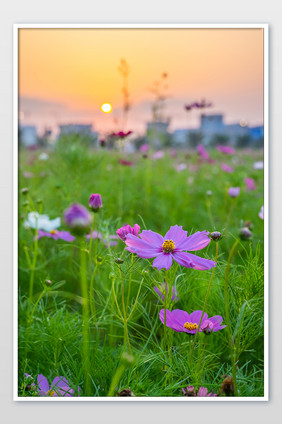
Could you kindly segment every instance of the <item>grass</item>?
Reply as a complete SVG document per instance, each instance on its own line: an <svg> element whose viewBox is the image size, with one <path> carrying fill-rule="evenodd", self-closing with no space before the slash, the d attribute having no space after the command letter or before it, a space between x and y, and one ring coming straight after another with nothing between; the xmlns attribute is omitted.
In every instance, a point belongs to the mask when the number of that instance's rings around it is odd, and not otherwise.
<svg viewBox="0 0 282 424"><path fill-rule="evenodd" d="M52 150L47 161L38 161L39 151L20 151L19 159L19 396L35 396L38 392L26 389L24 373L28 373L36 379L37 374L44 374L50 383L55 376L64 376L76 391L79 385L83 395L98 396L116 395L121 389L130 387L136 396L182 396L182 388L192 384L197 390L201 385L218 393L225 375L232 375L236 381L236 396L263 396L264 348L263 344L264 326L263 308L264 298L263 271L263 222L257 215L263 203L263 172L252 168L253 161L262 160L262 151L237 151L234 156L224 156L215 150L210 153L215 160L214 164L199 162L196 153L179 152L176 158L166 152L164 159L152 160L136 153L131 159L135 166L127 167L117 163L122 153L105 150L89 150L79 143L66 139ZM164 235L172 224L182 225L189 234L198 231L220 231L224 237L218 242L219 252L206 310L209 316L222 315L226 325L226 270L229 253L245 221L252 221L252 239L245 241L239 241L231 260L228 278L228 307L230 327L207 336L200 332L195 341L193 336L166 328L166 334L158 315L163 305L157 297L153 287L167 279L178 291L179 302L167 305L168 309L199 310L203 308L212 271L199 271L182 267L175 262L169 272L152 269L152 260L142 259L126 251L124 243L119 239L117 245L108 248L100 241L94 240L91 255L87 254L89 245L86 239L70 243L46 238L34 241L35 231L24 226L28 213L35 210L52 218L62 217L64 211L71 203L78 202L86 206L91 193L101 193L104 208L95 215L95 227L106 239L123 225L138 223L142 229L150 229ZM85 300L80 289L80 250L85 251L88 291L93 271L94 306L87 321L89 328L89 348L87 359L83 353L83 329L85 325L82 313ZM215 259L216 243L212 242L198 254L204 258ZM246 191L244 177L255 178L256 191ZM227 194L228 187L241 187L239 198L231 199ZM236 168L233 174L227 174L219 168L222 161ZM175 164L186 163L187 169L177 173ZM130 342L125 342L125 320ZM33 281L33 295L29 299L31 278ZM29 188L28 194L20 194L23 187ZM86 388L85 369L89 380L89 388ZM26 172L33 173L33 178L25 178ZM122 258L123 263L117 263L116 258ZM61 229L68 230L63 222ZM205 193L212 190L212 197Z"/></svg>

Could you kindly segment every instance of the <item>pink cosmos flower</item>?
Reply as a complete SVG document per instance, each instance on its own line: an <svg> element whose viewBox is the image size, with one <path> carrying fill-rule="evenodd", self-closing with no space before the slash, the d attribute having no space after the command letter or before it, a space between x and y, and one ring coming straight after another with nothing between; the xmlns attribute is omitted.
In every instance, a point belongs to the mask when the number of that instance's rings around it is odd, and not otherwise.
<svg viewBox="0 0 282 424"><path fill-rule="evenodd" d="M172 311L166 310L166 326L172 329L177 332L185 332L191 334L196 334L197 331L206 333L216 332L226 327L226 325L221 325L223 320L222 316L217 315L209 318L206 312L204 312L200 328L198 329L200 321L202 314L202 310L197 310L189 314L185 311L178 309ZM159 318L164 325L165 309L162 309L159 314Z"/></svg>
<svg viewBox="0 0 282 424"><path fill-rule="evenodd" d="M55 240L61 239L65 241L71 242L75 240L75 237L70 234L70 232L66 231L59 231L55 229L48 232L42 230L38 230L38 234L37 238L38 240L43 237L47 237L52 238Z"/></svg>
<svg viewBox="0 0 282 424"><path fill-rule="evenodd" d="M186 388L182 388L182 389L184 396L191 397L197 397L195 396L202 397L215 397L218 395L213 393L213 389L210 393L208 393L208 389L202 386L199 389L197 394L196 396L196 392L194 386L189 386Z"/></svg>
<svg viewBox="0 0 282 424"><path fill-rule="evenodd" d="M40 374L39 374L37 378L37 383L40 390L39 391L39 396L43 396L64 397L70 397L75 395L75 390L69 386L69 384L68 380L64 377L55 377L50 386L47 379L44 375ZM80 392L80 388L78 386L78 393Z"/></svg>
<svg viewBox="0 0 282 424"><path fill-rule="evenodd" d="M233 168L228 165L224 163L221 165L221 169L226 172L228 173L232 173L234 172L234 168Z"/></svg>
<svg viewBox="0 0 282 424"><path fill-rule="evenodd" d="M139 151L140 149L140 152L144 153L148 152L149 148L149 144L143 144L141 145Z"/></svg>
<svg viewBox="0 0 282 424"><path fill-rule="evenodd" d="M258 215L263 221L264 219L264 206L262 206L260 211Z"/></svg>
<svg viewBox="0 0 282 424"><path fill-rule="evenodd" d="M193 251L200 250L207 246L210 242L207 231L197 232L187 237L187 231L183 230L182 226L175 225L171 227L164 237L150 230L143 230L138 237L132 234L127 234L126 237L125 242L127 246L127 250L142 258L155 258L152 265L158 269L169 269L172 265L173 259L182 266L199 270L208 270L216 266L216 262L202 258L190 253L186 252L186 250Z"/></svg>
<svg viewBox="0 0 282 424"><path fill-rule="evenodd" d="M240 187L230 187L228 191L229 196L234 198L239 196L240 192Z"/></svg>
<svg viewBox="0 0 282 424"><path fill-rule="evenodd" d="M197 146L197 151L200 156L204 159L207 160L209 159L209 155L205 148L202 144L201 144Z"/></svg>
<svg viewBox="0 0 282 424"><path fill-rule="evenodd" d="M245 178L245 180L244 180L246 185L249 191L250 190L255 190L256 188L254 179L250 178Z"/></svg>
<svg viewBox="0 0 282 424"><path fill-rule="evenodd" d="M216 149L220 152L224 154L233 154L235 153L235 149L233 147L221 145L219 143L216 147Z"/></svg>
<svg viewBox="0 0 282 424"><path fill-rule="evenodd" d="M152 155L152 159L156 160L158 159L162 159L164 156L164 152L162 151L157 151L153 154Z"/></svg>
<svg viewBox="0 0 282 424"><path fill-rule="evenodd" d="M130 225L126 225L122 227L116 231L117 234L120 238L122 240L125 242L127 234L132 234L137 237L140 230L140 226L137 224L135 224L132 228Z"/></svg>

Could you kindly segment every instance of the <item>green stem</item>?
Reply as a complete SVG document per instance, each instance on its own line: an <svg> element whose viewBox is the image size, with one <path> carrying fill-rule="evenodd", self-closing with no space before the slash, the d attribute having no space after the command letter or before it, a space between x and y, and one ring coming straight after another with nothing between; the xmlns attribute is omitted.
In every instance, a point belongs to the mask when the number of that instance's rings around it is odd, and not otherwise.
<svg viewBox="0 0 282 424"><path fill-rule="evenodd" d="M134 255L132 253L131 256L131 265L129 275L128 292L127 297L126 308L128 308L130 297L131 288L132 278L132 271Z"/></svg>
<svg viewBox="0 0 282 424"><path fill-rule="evenodd" d="M45 294L46 293L46 289L44 287L44 289L40 295L39 295L37 300L31 312L29 319L32 320L33 315L36 309L39 302Z"/></svg>
<svg viewBox="0 0 282 424"><path fill-rule="evenodd" d="M91 316L94 317L96 312L95 300L94 295L94 280L97 269L97 263L95 263L95 267L91 277L90 286L90 306Z"/></svg>
<svg viewBox="0 0 282 424"><path fill-rule="evenodd" d="M116 388L117 387L120 380L125 370L125 366L124 365L120 365L117 369L117 370L112 380L110 388L107 396L109 397L113 396Z"/></svg>
<svg viewBox="0 0 282 424"><path fill-rule="evenodd" d="M90 351L89 328L89 301L88 297L87 276L87 271L86 252L83 245L83 240L81 240L80 253L80 271L81 287L81 291L83 299L82 312L83 317L82 338L82 359L84 375L84 387L86 396L90 396Z"/></svg>
<svg viewBox="0 0 282 424"><path fill-rule="evenodd" d="M125 349L127 346L129 353L131 353L131 349L128 332L127 321L127 316L125 304L124 287L124 280L122 276L121 268L119 265L119 269L121 284L121 290L122 304L123 314L124 332L124 345Z"/></svg>
<svg viewBox="0 0 282 424"><path fill-rule="evenodd" d="M236 370L236 366L235 359L233 352L233 347L234 343L232 335L231 325L229 311L229 301L228 280L231 262L232 259L236 248L239 242L238 238L234 243L230 251L227 263L225 274L225 287L224 291L225 303L225 313L227 329L229 341L229 345L231 353L232 361L232 373L234 385L234 390L235 396L237 393Z"/></svg>
<svg viewBox="0 0 282 424"><path fill-rule="evenodd" d="M91 230L90 242L89 247L89 255L91 259L91 254L93 239L93 234L95 221L94 216L95 218L95 214L93 212L93 218ZM98 237L98 234L97 235Z"/></svg>
<svg viewBox="0 0 282 424"><path fill-rule="evenodd" d="M35 236L33 253L33 257L31 266L30 271L29 293L29 298L31 304L32 301L33 293L34 281L35 271L37 259L38 251L38 231L36 228L35 232Z"/></svg>
<svg viewBox="0 0 282 424"><path fill-rule="evenodd" d="M193 345L191 351L190 360L192 364L192 354L195 347L196 341L201 325L204 313L206 309L208 299L212 283L215 272L215 268L217 267L213 267L212 273L210 279L207 291L205 298L203 309L198 327L197 326L197 331L194 338ZM216 242L216 249L215 262L217 261L218 253L218 242Z"/></svg>

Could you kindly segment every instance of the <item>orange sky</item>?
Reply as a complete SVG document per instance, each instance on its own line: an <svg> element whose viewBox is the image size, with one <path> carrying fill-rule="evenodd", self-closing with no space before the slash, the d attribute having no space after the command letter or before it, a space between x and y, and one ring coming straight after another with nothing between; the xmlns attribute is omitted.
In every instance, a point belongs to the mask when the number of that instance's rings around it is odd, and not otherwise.
<svg viewBox="0 0 282 424"><path fill-rule="evenodd" d="M116 125L121 115L122 96L121 91L122 79L117 69L121 58L125 58L130 67L129 82L130 99L132 104L127 125L140 131L151 118L150 107L153 97L149 89L165 70L168 74L168 80L170 97L167 101L166 114L171 117L171 129L198 125L198 113L192 112L189 118L182 105L205 98L215 104L209 113L224 113L226 122L232 123L244 118L252 125L262 124L263 120L263 29L19 29L19 96L25 101L19 102L27 123L63 123L72 121L93 123L96 129L101 130ZM112 103L114 109L112 115L104 115L100 110L100 105L106 101Z"/></svg>

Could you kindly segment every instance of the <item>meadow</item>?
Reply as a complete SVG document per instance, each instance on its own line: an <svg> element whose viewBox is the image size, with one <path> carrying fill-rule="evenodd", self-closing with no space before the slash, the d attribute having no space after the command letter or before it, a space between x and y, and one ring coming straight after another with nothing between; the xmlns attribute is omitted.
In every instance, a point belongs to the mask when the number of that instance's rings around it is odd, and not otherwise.
<svg viewBox="0 0 282 424"><path fill-rule="evenodd" d="M19 206L18 245L19 261L18 284L18 396L79 396L102 397L108 396L165 397L225 396L260 397L264 395L264 222L260 213L263 202L263 151L256 149L237 149L229 155L215 148L209 151L167 149L157 154L151 150L129 154L105 148L90 149L78 140L67 138L50 150L19 150ZM168 258L176 252L178 232L182 238L198 233L188 240L199 240L199 245L191 253L208 261L172 261L171 267ZM152 266L155 257L146 243L156 236L146 230L163 235L161 259L165 259L168 269ZM74 225L66 212L75 202L88 210L89 221ZM90 194L100 194L102 202L89 209ZM116 231L128 224L132 227L122 240ZM132 233L135 223L141 228L136 234ZM146 241L140 239L143 230ZM171 227L175 229L164 237Z"/></svg>

